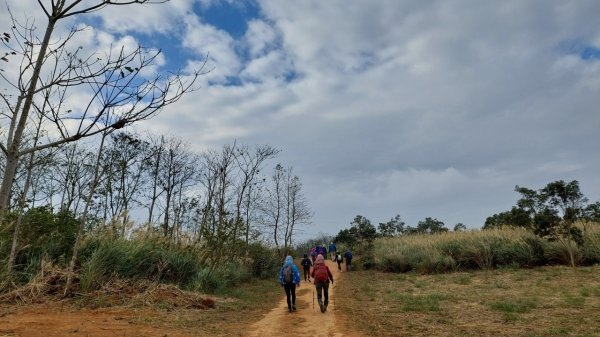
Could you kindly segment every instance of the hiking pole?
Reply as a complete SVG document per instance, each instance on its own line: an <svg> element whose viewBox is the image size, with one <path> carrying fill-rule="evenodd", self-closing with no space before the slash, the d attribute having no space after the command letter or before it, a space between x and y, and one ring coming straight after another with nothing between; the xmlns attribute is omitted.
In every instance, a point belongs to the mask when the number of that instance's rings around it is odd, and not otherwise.
<svg viewBox="0 0 600 337"><path fill-rule="evenodd" d="M312 293L312 306L314 312L314 288L313 286Z"/></svg>

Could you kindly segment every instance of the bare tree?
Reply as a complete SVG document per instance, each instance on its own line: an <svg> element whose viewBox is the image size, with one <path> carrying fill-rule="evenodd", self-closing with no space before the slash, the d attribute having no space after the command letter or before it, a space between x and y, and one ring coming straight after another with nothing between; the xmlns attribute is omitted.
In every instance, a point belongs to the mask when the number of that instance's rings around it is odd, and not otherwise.
<svg viewBox="0 0 600 337"><path fill-rule="evenodd" d="M272 230L272 236L275 245L279 250L279 239L283 216L285 201L285 169L281 164L277 164L274 169L273 173L271 176L271 187L267 190L268 194L267 199L263 207L263 210L266 215L268 225Z"/></svg>
<svg viewBox="0 0 600 337"><path fill-rule="evenodd" d="M142 163L147 144L137 136L126 133L120 133L111 135L109 146L104 156L104 163L109 166L106 172L106 176L100 192L104 201L103 207L105 211L104 219L116 220L117 217L122 217L122 223L125 224L129 221L128 216L136 197L140 192L142 183L142 178L144 171L144 166ZM120 236L125 237L125 226L122 226Z"/></svg>
<svg viewBox="0 0 600 337"><path fill-rule="evenodd" d="M291 247L293 234L297 225L308 223L312 215L302 192L302 185L299 177L293 174L292 166L286 169L280 164L275 166L271 179L271 185L268 191L267 199L264 205L263 211L266 216L267 227L271 229L271 233L276 247L282 252L286 252ZM281 239L283 239L283 246L281 246Z"/></svg>
<svg viewBox="0 0 600 337"><path fill-rule="evenodd" d="M233 178L235 167L236 144L231 145L224 145L220 153L211 151L203 156L202 184L205 188L205 201L202 209L201 226L202 243L205 253L201 260L209 266L208 273L212 273L223 260L234 256L235 252L234 246L237 238L234 236L236 224L236 220L233 214L234 191Z"/></svg>
<svg viewBox="0 0 600 337"><path fill-rule="evenodd" d="M70 210L75 214L77 214L81 203L82 195L86 189L89 181L93 178L93 174L92 170L94 159L94 153L85 147L75 143L65 147L58 153L57 164L52 177L60 191L60 210Z"/></svg>
<svg viewBox="0 0 600 337"><path fill-rule="evenodd" d="M161 192L159 189L159 176L161 168L161 164L164 150L165 150L165 143L164 136L161 136L160 139L154 138L149 139L151 144L147 150L147 154L143 160L144 164L148 166L145 171L148 175L150 183L148 194L146 195L150 200L148 207L148 217L147 224L150 229L154 220L154 212L156 204Z"/></svg>
<svg viewBox="0 0 600 337"><path fill-rule="evenodd" d="M164 196L163 220L162 224L163 234L166 237L173 234L170 222L174 217L173 211L181 202L185 189L191 185L195 184L195 169L198 165L196 156L187 150L187 145L180 140L175 138L171 138L166 142L159 176L159 180L161 191Z"/></svg>
<svg viewBox="0 0 600 337"><path fill-rule="evenodd" d="M89 185L88 195L86 197L84 208L79 220L79 227L75 241L73 246L73 250L68 270L66 283L64 291L65 296L67 294L71 285L75 266L78 257L78 253L84 232L89 210L92 203L92 199L102 176L104 173L102 169L101 161L106 137L110 132L112 130L106 130L102 135L95 162L93 178Z"/></svg>
<svg viewBox="0 0 600 337"><path fill-rule="evenodd" d="M240 178L238 183L235 210L236 227L233 236L237 237L238 225L244 225L245 244L249 245L250 220L252 188L257 184L256 179L264 162L269 159L274 158L280 151L268 145L256 146L252 151L248 146L242 146L238 147L235 159L238 168L240 172ZM242 218L242 209L245 205L246 216Z"/></svg>
<svg viewBox="0 0 600 337"><path fill-rule="evenodd" d="M306 224L309 222L312 217L312 213L309 208L305 197L302 191L302 184L298 176L292 174L293 171L291 167L287 170L286 189L286 225L284 239L284 246L287 251L292 245L292 237L297 225Z"/></svg>
<svg viewBox="0 0 600 337"><path fill-rule="evenodd" d="M83 29L74 26L66 37L56 38L54 33L58 23L62 20L100 10L108 6L121 6L165 1L137 0L53 0L46 4L38 0L39 5L47 20L42 39L38 37L34 22L19 23L12 15L13 25L10 33L5 32L0 39L8 50L2 60L12 62L14 58L20 58L17 76L13 78L5 72L0 72L0 78L6 82L12 93L0 92L0 99L7 110L5 116L9 121L8 132L0 147L6 158L0 193L0 217L6 212L19 159L25 154L114 130L151 117L166 106L179 100L183 94L194 89L193 85L198 76L205 73L202 68L187 76L177 73L165 76L159 74L149 78L144 76L144 70L153 65L159 51L138 47L130 51L124 47L114 49L101 54L96 51L86 53L82 47L70 49L70 40ZM30 118L31 109L36 105L44 105L45 127L52 127L51 135L57 135L43 143L27 147L23 142L23 135ZM89 99L87 105L71 104L67 98L74 88L87 91ZM109 113L111 118L105 118Z"/></svg>

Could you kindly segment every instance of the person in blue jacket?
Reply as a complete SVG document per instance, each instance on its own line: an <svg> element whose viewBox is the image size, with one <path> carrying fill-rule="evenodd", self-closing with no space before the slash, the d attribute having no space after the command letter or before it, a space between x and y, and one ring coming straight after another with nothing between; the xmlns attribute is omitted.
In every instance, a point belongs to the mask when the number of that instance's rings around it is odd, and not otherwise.
<svg viewBox="0 0 600 337"><path fill-rule="evenodd" d="M336 245L332 242L330 242L329 247L329 252L331 260L335 262L336 260Z"/></svg>
<svg viewBox="0 0 600 337"><path fill-rule="evenodd" d="M288 311L291 312L296 310L296 293L295 291L297 286L300 287L300 275L299 271L297 267L293 262L292 256L287 256L281 269L279 275L279 280L280 284L284 287L287 299Z"/></svg>

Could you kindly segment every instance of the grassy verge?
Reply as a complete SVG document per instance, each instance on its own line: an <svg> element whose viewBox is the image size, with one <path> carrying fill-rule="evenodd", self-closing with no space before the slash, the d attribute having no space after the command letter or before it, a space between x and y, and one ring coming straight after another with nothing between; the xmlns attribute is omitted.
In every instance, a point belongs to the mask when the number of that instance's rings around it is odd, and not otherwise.
<svg viewBox="0 0 600 337"><path fill-rule="evenodd" d="M353 329L360 331L365 335L380 336L513 336L531 337L574 336L600 337L600 326L597 320L600 315L600 266L574 268L555 266L532 269L506 269L460 273L428 275L386 273L371 271L358 271L345 274L339 281L337 303L338 307L345 312Z"/></svg>

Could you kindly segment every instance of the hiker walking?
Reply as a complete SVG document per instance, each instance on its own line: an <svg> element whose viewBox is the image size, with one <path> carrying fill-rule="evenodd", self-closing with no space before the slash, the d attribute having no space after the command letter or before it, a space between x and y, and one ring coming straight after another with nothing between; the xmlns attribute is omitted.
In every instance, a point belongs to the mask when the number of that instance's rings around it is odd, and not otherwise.
<svg viewBox="0 0 600 337"><path fill-rule="evenodd" d="M341 264L343 261L342 256L340 252L337 252L335 256L335 262L337 262L339 272L340 271L342 270L341 268Z"/></svg>
<svg viewBox="0 0 600 337"><path fill-rule="evenodd" d="M350 271L351 268L352 254L350 250L347 250L344 254L345 261L346 265L346 271Z"/></svg>
<svg viewBox="0 0 600 337"><path fill-rule="evenodd" d="M294 263L292 256L287 256L279 274L279 279L280 283L284 288L286 295L287 299L288 311L291 312L296 310L296 291L296 286L300 286L300 275L298 269Z"/></svg>
<svg viewBox="0 0 600 337"><path fill-rule="evenodd" d="M301 264L303 268L303 271L304 281L306 281L310 282L310 268L313 264L310 258L308 258L307 254L304 254L304 258L302 259Z"/></svg>
<svg viewBox="0 0 600 337"><path fill-rule="evenodd" d="M329 247L329 252L331 260L331 261L335 262L336 256L336 245L332 242L330 242Z"/></svg>
<svg viewBox="0 0 600 337"><path fill-rule="evenodd" d="M317 246L316 249L316 254L318 255L320 254L324 256L322 257L326 257L327 255L327 248L326 250L324 242L321 246Z"/></svg>
<svg viewBox="0 0 600 337"><path fill-rule="evenodd" d="M317 297L321 312L324 313L327 309L328 304L329 300L328 295L329 282L333 283L333 276L331 272L325 264L323 255L319 254L316 259L311 275L313 277L315 286L317 291Z"/></svg>
<svg viewBox="0 0 600 337"><path fill-rule="evenodd" d="M313 265L316 259L317 254L318 256L316 247L317 246L313 247L312 248L310 252L310 255L313 263Z"/></svg>

